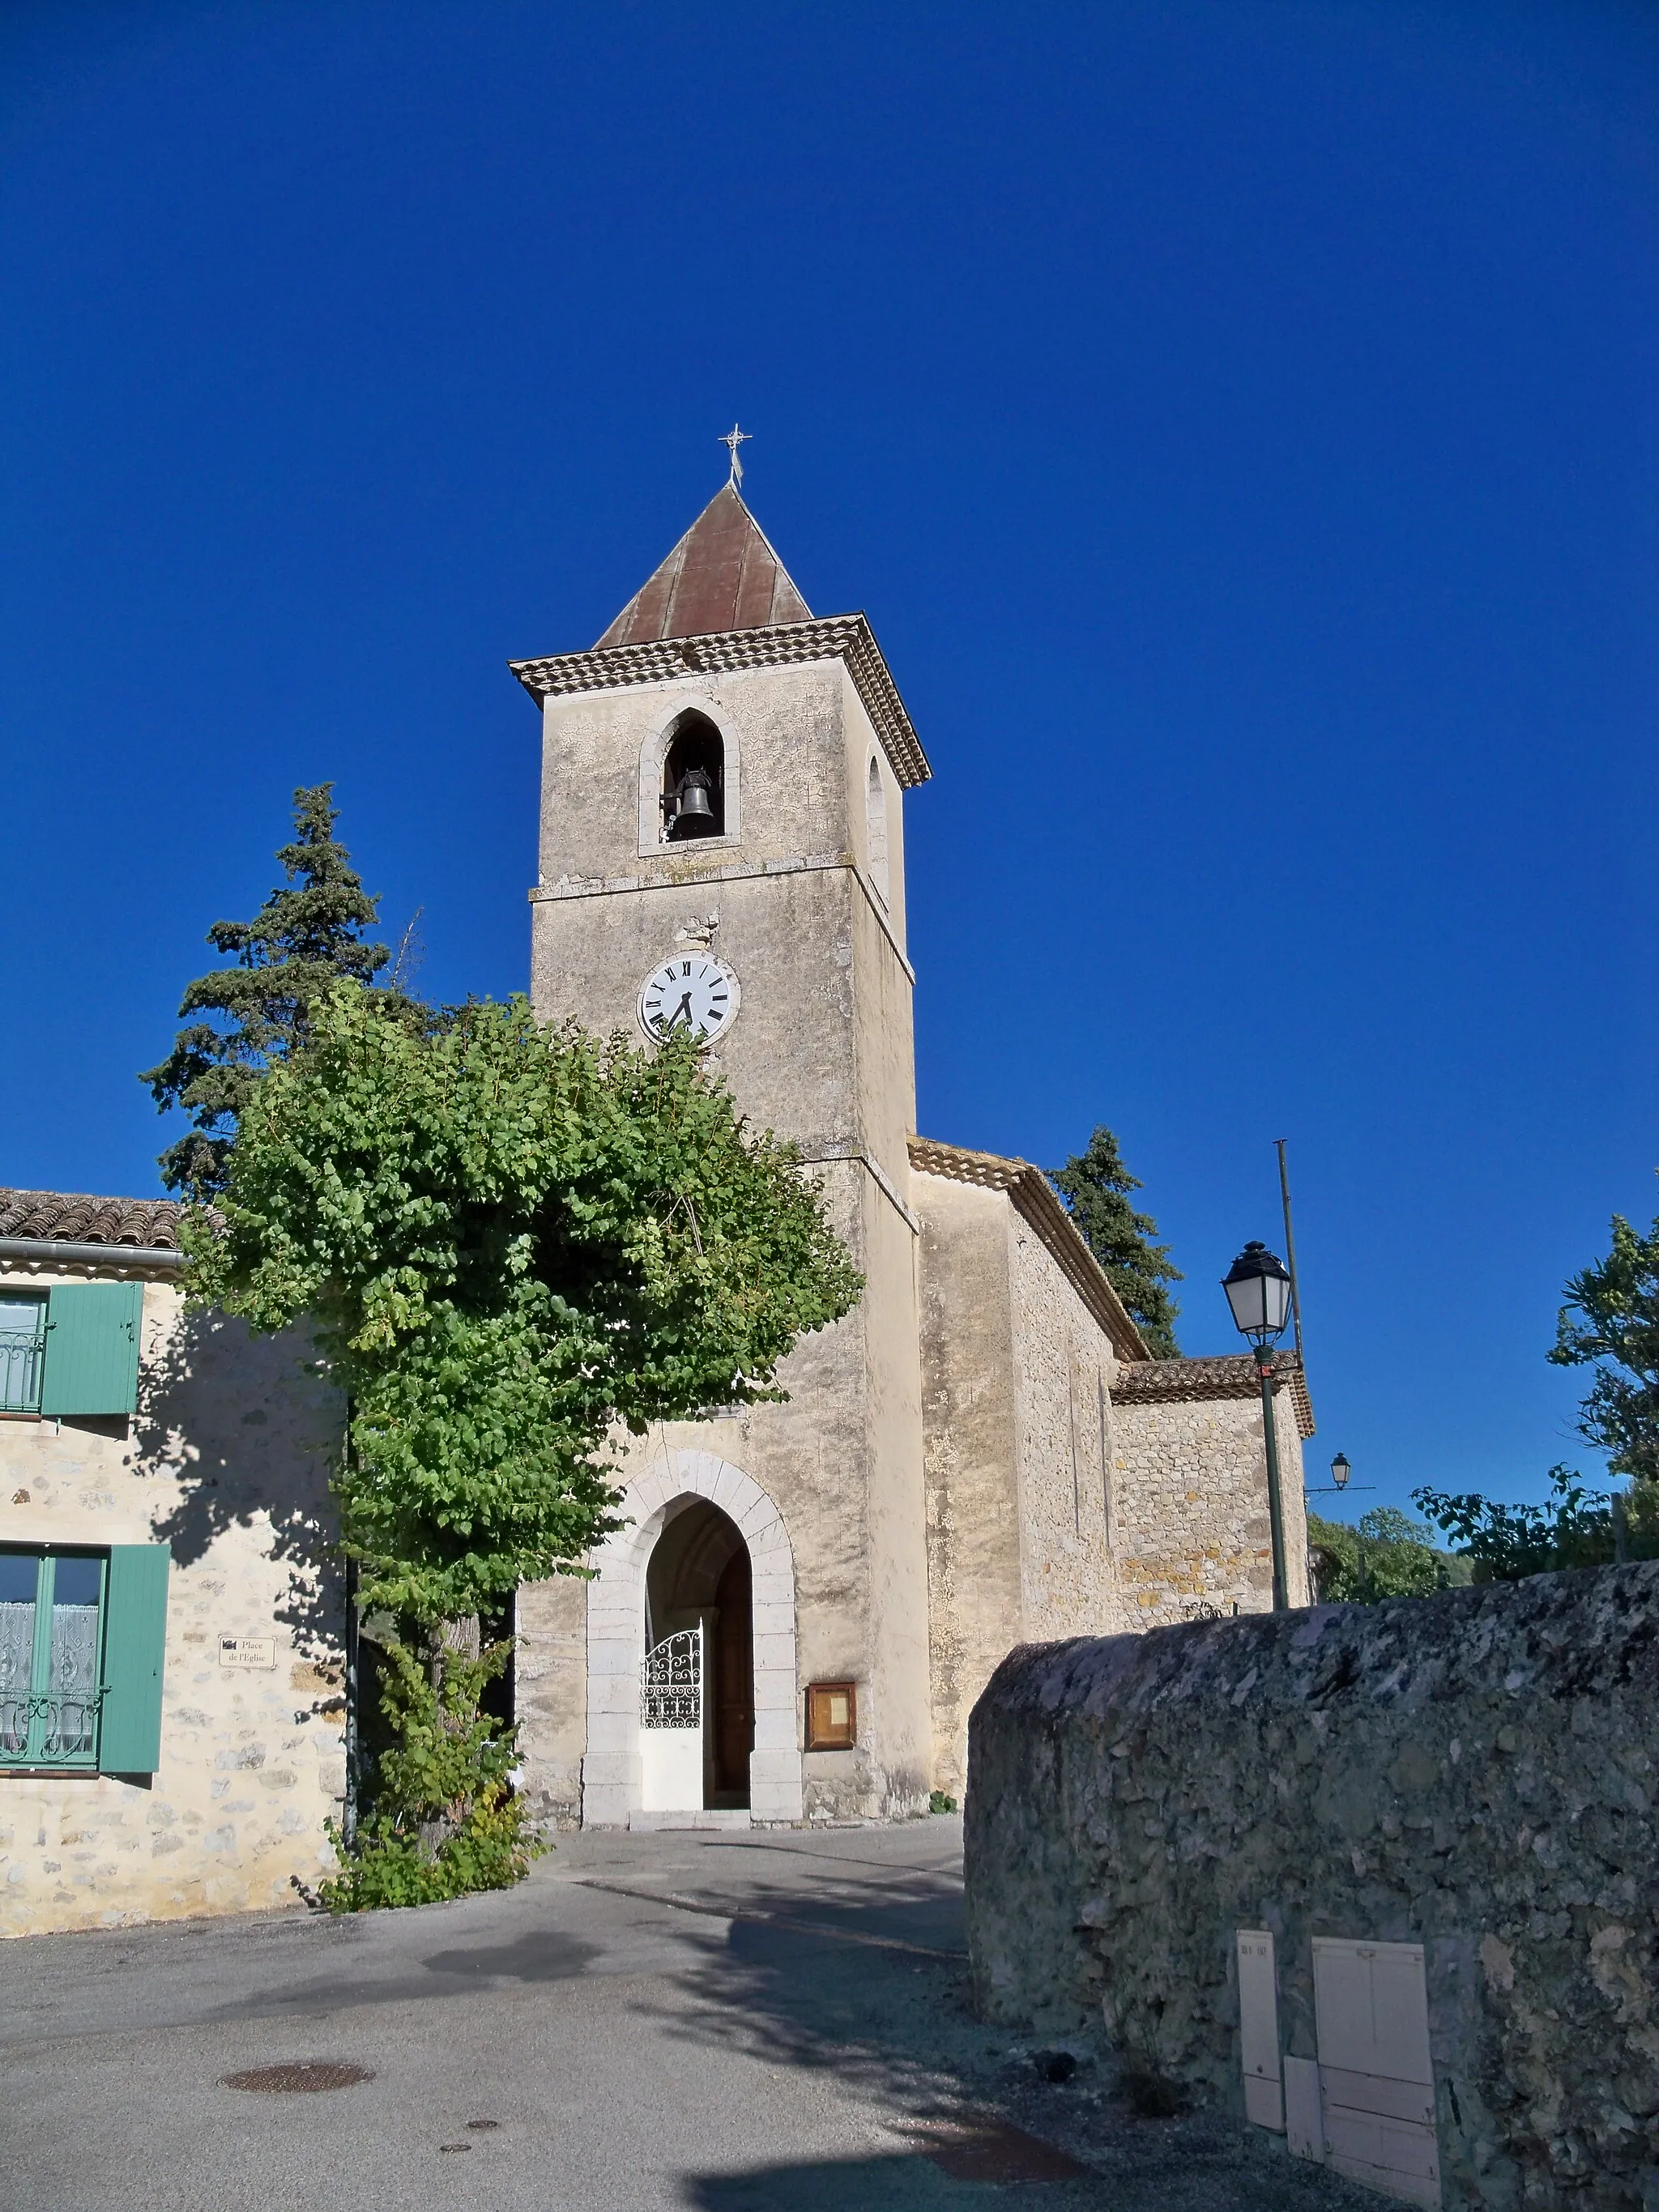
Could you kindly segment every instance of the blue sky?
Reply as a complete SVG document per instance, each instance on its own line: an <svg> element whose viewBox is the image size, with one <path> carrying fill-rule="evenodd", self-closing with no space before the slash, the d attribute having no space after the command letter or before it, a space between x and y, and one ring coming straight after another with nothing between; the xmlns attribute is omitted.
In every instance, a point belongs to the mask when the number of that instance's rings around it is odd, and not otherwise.
<svg viewBox="0 0 1659 2212"><path fill-rule="evenodd" d="M161 1056L209 923L258 903L295 783L333 777L350 843L395 934L418 907L433 995L521 986L533 865L538 722L504 661L588 645L720 483L731 420L752 430L745 492L815 611L868 611L936 769L908 811L921 1127L1052 1165L1109 1121L1183 1269L1183 1349L1233 1347L1218 1279L1244 1238L1280 1237L1273 1139L1290 1138L1320 1467L1340 1447L1386 1504L1421 1481L1533 1497L1570 1440L1579 1381L1544 1364L1563 1279L1604 1246L1609 1213L1656 1211L1655 708L1659 706L1659 15L1622 4L1178 4L708 9L480 4L10 4L0 27L0 456L6 514L0 672L8 818L0 1181L142 1193L167 1133L132 1072Z"/></svg>

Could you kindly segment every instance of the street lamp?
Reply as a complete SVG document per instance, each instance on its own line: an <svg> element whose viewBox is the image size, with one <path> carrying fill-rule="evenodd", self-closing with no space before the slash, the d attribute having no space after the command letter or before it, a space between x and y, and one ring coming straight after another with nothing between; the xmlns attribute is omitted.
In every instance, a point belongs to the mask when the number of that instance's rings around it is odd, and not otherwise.
<svg viewBox="0 0 1659 2212"><path fill-rule="evenodd" d="M1346 1488L1352 1471L1351 1463L1344 1454L1340 1452L1332 1458L1330 1470L1334 1484L1339 1492Z"/></svg>
<svg viewBox="0 0 1659 2212"><path fill-rule="evenodd" d="M1260 1241L1251 1241L1236 1260L1223 1284L1237 1328L1254 1346L1262 1401L1273 1564L1273 1609L1285 1610L1288 1605L1282 1506L1273 1394L1274 1348L1290 1318L1291 1298L1291 1279L1282 1263Z"/></svg>

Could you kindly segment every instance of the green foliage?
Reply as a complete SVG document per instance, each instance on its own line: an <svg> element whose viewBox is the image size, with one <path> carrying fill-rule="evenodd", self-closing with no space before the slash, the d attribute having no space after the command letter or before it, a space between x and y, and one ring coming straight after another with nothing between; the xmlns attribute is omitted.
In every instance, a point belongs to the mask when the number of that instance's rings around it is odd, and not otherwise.
<svg viewBox="0 0 1659 2212"><path fill-rule="evenodd" d="M310 1005L301 1048L276 1059L245 1101L216 1217L194 1212L184 1229L191 1295L270 1333L304 1319L350 1406L346 1452L335 1480L344 1552L359 1563L361 1604L402 1625L381 1643L380 1719L387 1737L355 1850L324 1896L332 1909L414 1902L518 1879L530 1850L507 1786L514 1744L479 1704L505 1644L471 1660L479 1615L502 1612L520 1582L570 1571L617 1522L612 1443L617 1430L783 1396L775 1370L798 1338L848 1311L861 1285L791 1146L749 1130L684 1037L653 1054L538 1024L526 1002L477 1003L413 1022L384 995L342 980Z"/></svg>
<svg viewBox="0 0 1659 2212"><path fill-rule="evenodd" d="M1400 1595L1421 1595L1471 1579L1468 1564L1431 1546L1429 1530L1392 1506L1368 1510L1356 1525L1329 1521L1310 1513L1307 1521L1311 1566L1322 1602L1370 1602Z"/></svg>
<svg viewBox="0 0 1659 2212"><path fill-rule="evenodd" d="M192 1294L270 1332L307 1316L331 1371L352 1400L349 1455L337 1480L345 1549L362 1564L363 1602L425 1625L500 1607L520 1583L567 1568L612 1528L609 1433L778 1396L775 1367L798 1338L848 1311L860 1285L790 1146L749 1130L684 1039L654 1054L538 1025L526 1001L471 1004L420 1030L391 1017L369 993L340 983L314 1009L307 1050L271 1067L244 1114L216 1230L199 1218L185 1228Z"/></svg>
<svg viewBox="0 0 1659 2212"><path fill-rule="evenodd" d="M1610 1253L1571 1278L1549 1360L1559 1366L1594 1366L1596 1378L1580 1406L1579 1433L1607 1455L1610 1473L1629 1478L1629 1488L1611 1493L1592 1491L1580 1474L1559 1463L1550 1470L1550 1498L1541 1504L1506 1504L1475 1493L1443 1493L1425 1488L1413 1492L1413 1500L1459 1547L1479 1583L1494 1582L1632 1559L1659 1558L1659 1218L1644 1237L1620 1215L1613 1216Z"/></svg>
<svg viewBox="0 0 1659 2212"><path fill-rule="evenodd" d="M434 1638L426 1661L395 1638L383 1647L379 1719L391 1742L380 1757L373 1815L359 1827L355 1850L348 1852L333 1822L327 1827L342 1860L342 1872L319 1885L319 1901L332 1912L428 1903L517 1882L545 1845L525 1832L523 1802L509 1794L508 1776L517 1753L514 1732L501 1729L479 1706L483 1688L503 1670L511 1648L506 1641L488 1646L475 1661Z"/></svg>
<svg viewBox="0 0 1659 2212"><path fill-rule="evenodd" d="M1181 1310L1165 1285L1184 1279L1170 1261L1168 1247L1156 1243L1157 1221L1132 1206L1127 1194L1143 1187L1122 1163L1115 1134L1105 1126L1097 1126L1084 1154L1072 1156L1062 1169L1049 1171L1048 1177L1156 1358L1179 1357L1174 1325Z"/></svg>
<svg viewBox="0 0 1659 2212"><path fill-rule="evenodd" d="M1612 1217L1610 1253L1570 1279L1566 1302L1558 1317L1558 1340L1547 1356L1553 1364L1596 1366L1595 1381L1581 1406L1578 1430L1589 1442L1607 1453L1610 1472L1645 1487L1659 1484L1659 1218L1644 1237L1620 1215Z"/></svg>
<svg viewBox="0 0 1659 2212"><path fill-rule="evenodd" d="M930 1791L929 1811L931 1814L947 1814L954 1813L957 1809L956 1798L947 1793L936 1790Z"/></svg>
<svg viewBox="0 0 1659 2212"><path fill-rule="evenodd" d="M1550 1470L1551 1499L1540 1505L1494 1504L1478 1493L1450 1494L1424 1488L1413 1492L1413 1502L1457 1544L1477 1583L1518 1580L1532 1574L1613 1563L1620 1554L1633 1559L1659 1557L1659 1485L1642 1482L1619 1497L1589 1491L1581 1476L1559 1463Z"/></svg>
<svg viewBox="0 0 1659 2212"><path fill-rule="evenodd" d="M138 1079L149 1085L161 1111L180 1108L190 1115L192 1129L159 1157L164 1185L201 1200L222 1190L240 1118L262 1072L302 1041L312 1005L342 976L368 983L389 959L386 945L364 942L360 933L377 921L377 902L364 891L345 848L335 840L331 783L294 793L295 839L276 854L289 881L271 892L252 923L216 922L207 940L236 963L211 971L190 984L179 1007L181 1027L169 1056ZM409 1005L395 989L384 995L404 1008Z"/></svg>

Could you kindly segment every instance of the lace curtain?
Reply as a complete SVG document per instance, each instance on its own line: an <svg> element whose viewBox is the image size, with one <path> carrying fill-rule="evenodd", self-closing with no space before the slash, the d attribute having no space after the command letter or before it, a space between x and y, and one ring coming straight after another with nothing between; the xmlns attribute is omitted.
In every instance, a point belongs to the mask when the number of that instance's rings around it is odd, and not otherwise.
<svg viewBox="0 0 1659 2212"><path fill-rule="evenodd" d="M24 1752L27 1743L35 1607L31 1601L0 1602L0 1752L15 1756Z"/></svg>
<svg viewBox="0 0 1659 2212"><path fill-rule="evenodd" d="M99 1607L95 1605L53 1605L46 1749L55 1755L90 1747L96 1705Z"/></svg>

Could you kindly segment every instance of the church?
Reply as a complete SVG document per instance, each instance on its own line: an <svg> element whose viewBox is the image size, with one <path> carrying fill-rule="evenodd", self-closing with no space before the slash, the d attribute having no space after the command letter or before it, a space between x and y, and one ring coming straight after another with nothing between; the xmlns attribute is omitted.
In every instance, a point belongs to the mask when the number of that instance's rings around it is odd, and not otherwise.
<svg viewBox="0 0 1659 2212"><path fill-rule="evenodd" d="M813 617L740 495L733 476L592 648L514 665L543 716L540 869L531 895L533 1003L541 1017L653 1040L686 1024L751 1123L793 1139L866 1284L846 1318L799 1342L780 1369L787 1401L721 1409L624 1441L623 1527L573 1575L522 1588L516 1602L513 1696L528 1810L542 1827L781 1825L906 1819L964 1790L969 1713L994 1667L1018 1643L1125 1632L1271 1604L1272 1561L1261 1395L1252 1355L1155 1360L1041 1170L917 1132L903 800L932 769L866 617ZM2 1188L0 1206L0 1935L283 1906L335 1865L324 1821L346 1802L352 1646L327 1486L345 1412L297 1337L251 1338L242 1322L186 1304L177 1203ZM1272 1377L1290 1602L1308 1597L1301 1443L1313 1426L1300 1361L1279 1354Z"/></svg>
<svg viewBox="0 0 1659 2212"><path fill-rule="evenodd" d="M539 872L532 901L532 999L541 1018L654 1038L688 1024L750 1122L793 1140L866 1283L850 1315L795 1347L780 1373L789 1400L662 1425L626 1444L624 1528L591 1558L592 1579L557 1578L520 1592L514 1675L524 1788L544 1826L731 1826L907 1818L964 1788L969 1712L993 1669L1017 1643L1124 1632L1271 1604L1272 1571L1261 1396L1250 1355L1156 1360L1040 1170L918 1133L905 893L904 799L933 769L866 616L814 617L740 495L736 465L718 494L591 649L512 664L543 718ZM1273 1393L1291 1604L1309 1601L1301 1447L1313 1424L1300 1361L1278 1355Z"/></svg>

